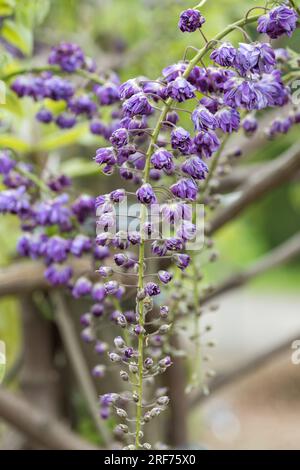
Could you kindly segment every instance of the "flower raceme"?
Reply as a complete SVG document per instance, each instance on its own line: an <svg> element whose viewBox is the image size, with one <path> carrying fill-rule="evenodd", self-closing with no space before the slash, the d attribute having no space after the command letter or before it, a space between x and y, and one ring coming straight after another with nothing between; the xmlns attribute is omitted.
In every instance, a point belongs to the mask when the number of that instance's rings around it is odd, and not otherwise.
<svg viewBox="0 0 300 470"><path fill-rule="evenodd" d="M150 444L144 441L144 425L164 411L170 399L156 390L149 404L145 398L144 387L172 365L167 342L173 314L169 306L162 303L163 290L175 283L176 274L189 268L191 258L186 249L196 230L189 204L206 195L207 185L224 142L231 134L241 129L249 136L254 135L259 125L254 112L271 107L284 107L291 100L289 87L285 83L283 76L289 55L273 49L272 45L262 42L231 44L224 35L206 45L191 62L185 60L165 67L157 81L138 76L121 84L114 73L101 75L76 45L64 43L52 49L48 62L69 77L63 79L55 68L37 75L20 76L12 84L12 90L20 97L27 96L43 104L37 115L38 121L46 125L54 122L61 128L71 128L81 119L89 120L91 132L106 139L109 143L97 149L94 161L107 176L117 171L124 182L124 188L115 188L110 193L93 198L84 194L71 201L66 192L71 183L63 174L46 182L50 195L40 201L32 197L36 184L25 176L20 166L7 151L0 153L0 172L7 187L0 195L0 212L17 214L25 233L18 245L20 255L44 259L46 267L45 276L54 286L64 284L76 299L83 297L91 299L91 308L81 318L83 340L95 345L95 351L102 360L92 372L100 381L107 373L105 357L120 369L120 378L130 387L128 392L102 394L100 401L100 416L106 420L113 411L122 421L115 432L127 442L127 449L149 448ZM258 32L265 33L272 39L285 34L290 37L296 26L297 12L282 4L258 18ZM139 203L138 226L133 230L121 228L117 233L111 230L116 224L116 214L127 194ZM67 261L72 257L79 257L89 255L97 266L97 280L88 276L76 277ZM190 33L202 29L206 20L196 7L182 12L179 21L179 30ZM155 238L155 228L149 219L151 208L162 200L160 208L164 220L171 224L172 231L166 239ZM98 324L107 318L122 331L110 346L97 338ZM286 132L300 120L295 112L271 124L269 137ZM63 100L65 111L57 116L44 106L44 98L54 101ZM72 76L83 72L89 86L84 90L71 82ZM169 260L168 267L153 272L152 258ZM99 109L103 106L111 107L109 123L100 120ZM97 236L94 240L90 228L97 208ZM212 48L209 66L203 67L202 59ZM158 331L147 327L153 318ZM183 117L189 114L190 126Z"/></svg>

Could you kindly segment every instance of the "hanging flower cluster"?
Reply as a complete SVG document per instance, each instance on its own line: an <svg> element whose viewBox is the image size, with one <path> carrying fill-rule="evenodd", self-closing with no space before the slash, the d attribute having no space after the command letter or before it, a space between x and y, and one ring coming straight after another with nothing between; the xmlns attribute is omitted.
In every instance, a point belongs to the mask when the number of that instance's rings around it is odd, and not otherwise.
<svg viewBox="0 0 300 470"><path fill-rule="evenodd" d="M123 181L122 186L95 198L83 194L71 201L67 191L72 182L63 175L41 182L32 176L32 168L16 161L6 149L0 153L0 169L6 189L0 193L0 212L17 214L24 234L18 244L18 252L23 256L43 259L45 263L45 276L52 285L65 285L76 299L83 297L92 298L91 307L81 318L83 340L95 345L95 352L102 358L92 372L95 377L101 378L108 373L107 359L118 367L121 380L126 383L126 391L108 392L100 397L100 416L106 420L114 412L120 419L115 433L127 443L125 449L147 449L152 446L145 440L145 425L166 410L169 400L166 389L155 388L156 377L171 367L173 350L169 340L176 318L176 295L170 296L164 293L182 289L180 274L185 273L193 262L193 252L188 252L189 243L196 238L198 230L194 210L195 203L208 201L212 207L209 184L225 143L231 134L241 129L250 137L259 129L255 112L268 108L280 107L287 116L275 119L267 133L271 137L286 132L300 121L299 114L292 104L289 86L290 54L284 49L274 49L269 42L243 42L236 47L227 41L227 35L236 29L248 36L243 28L248 24L258 22L257 31L274 39L284 35L290 36L296 27L298 16L295 10L284 4L255 17L249 15L227 28L194 54L194 58L166 66L157 80L138 77L120 84L115 74L97 75L95 65L85 57L79 46L64 43L53 49L49 57L49 70L36 74L20 76L11 85L18 97L28 96L43 103L36 118L45 124L54 121L59 127L70 128L83 116L90 121L91 132L104 137L110 144L97 150L94 159L106 176L117 172ZM181 13L178 28L183 32L202 31L205 19L197 7ZM72 259L88 255L97 271L89 276L74 276ZM118 330L112 345L98 339L98 332L102 322L108 318ZM63 101L66 110L55 117L45 104L50 101ZM109 124L99 120L102 106L112 106ZM193 308L198 316L198 276L195 276ZM62 75L82 76L87 81L84 88ZM138 208L134 229L128 209L136 204ZM169 226L168 236L161 236L162 225ZM95 209L97 213L97 235L95 239ZM127 203L127 213L122 212L123 203ZM186 127L186 115L190 117L190 126ZM153 214L159 217L161 222L157 224ZM211 62L208 67L203 63L209 58Z"/></svg>
<svg viewBox="0 0 300 470"><path fill-rule="evenodd" d="M55 123L61 129L71 129L78 123L87 119L90 123L90 130L92 134L98 135L108 140L115 128L119 127L118 118L118 108L119 96L118 89L120 82L118 76L114 73L108 73L102 74L98 72L95 63L86 57L78 45L70 43L62 43L52 49L48 59L49 67L42 67L42 72L38 74L23 75L16 78L11 87L18 97L22 98L27 96L43 104L35 116L38 121L45 124ZM107 123L101 119L101 107L116 104L116 106L111 112L111 122ZM60 76L62 74L81 77L86 80L83 87L82 81L76 81ZM60 102L59 113L53 110L52 102Z"/></svg>
<svg viewBox="0 0 300 470"><path fill-rule="evenodd" d="M132 263L127 275L136 281L126 285L126 289L136 288L136 305L130 322L124 313L120 312L119 323L125 334L114 339L114 348L109 351L110 360L121 367L121 378L131 384L132 391L124 393L108 393L101 398L101 413L106 418L112 409L126 422L116 428L128 443L127 449L149 448L149 444L144 442L144 425L163 411L169 400L167 396L155 395L149 398L148 385L173 362L166 352L170 348L164 337L172 328L172 314L164 303L163 286L172 282L176 269L184 270L189 267L190 257L185 250L188 241L193 239L197 230L189 203L199 200L209 174L209 159L221 151L222 145L229 135L242 127L247 135L252 135L257 130L256 111L272 107L283 107L290 102L290 91L284 80L282 70L282 54L277 54L270 44L261 42L241 43L237 48L228 42L221 42L223 35L219 34L216 39L205 45L190 62L184 61L166 67L157 81L143 78L131 79L121 85L119 91L122 107L123 118L110 139L112 146L98 149L94 160L109 174L116 169L124 179L133 179L139 186L135 194L140 206L138 231L120 232L115 235L109 234L116 221L116 208L127 193L124 189L118 189L107 195L100 196L96 203L98 210L98 242L110 248L117 267L122 267L130 259ZM236 24L237 28L258 19L258 31L266 32L271 38L283 34L290 35L296 26L297 15L295 11L285 6L279 6L267 14L267 20L262 17L250 17ZM155 237L149 218L150 212L157 203L163 191L166 200L159 207L162 218L174 227L170 238L160 239ZM182 12L178 27L184 32L192 32L203 26L205 19L197 9ZM167 258L169 262L168 269L151 272L153 257L159 260ZM97 270L102 277L112 276L117 279L118 270L111 266L107 269L104 265ZM181 116L189 112L194 131L190 133L180 122ZM214 65L206 67L199 64L207 53L213 47L210 58ZM127 252L137 245L137 259L133 259ZM155 187L150 181L163 178L164 186ZM290 125L297 122L295 114L288 117ZM135 407L133 422L127 414ZM110 280L115 289L118 285L116 280ZM179 230L176 222L180 220Z"/></svg>

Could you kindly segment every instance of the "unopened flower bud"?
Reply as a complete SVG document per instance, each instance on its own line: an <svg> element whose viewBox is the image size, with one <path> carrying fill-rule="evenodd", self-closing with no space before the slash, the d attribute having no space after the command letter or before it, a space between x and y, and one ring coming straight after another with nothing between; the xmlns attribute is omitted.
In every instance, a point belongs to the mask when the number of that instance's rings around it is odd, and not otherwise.
<svg viewBox="0 0 300 470"><path fill-rule="evenodd" d="M137 293L137 297L138 301L141 301L145 299L146 295L145 289L140 289Z"/></svg>
<svg viewBox="0 0 300 470"><path fill-rule="evenodd" d="M121 424L120 424L116 426L115 431L115 432L120 433L128 433L129 430L127 425Z"/></svg>
<svg viewBox="0 0 300 470"><path fill-rule="evenodd" d="M161 318L167 318L167 317L169 313L169 307L167 306L161 306L160 309L160 314Z"/></svg>
<svg viewBox="0 0 300 470"><path fill-rule="evenodd" d="M142 447L144 448L142 449L149 450L152 448L150 443L144 443Z"/></svg>
<svg viewBox="0 0 300 470"><path fill-rule="evenodd" d="M113 362L120 362L121 360L121 358L118 354L114 353L109 353L109 359Z"/></svg>
<svg viewBox="0 0 300 470"><path fill-rule="evenodd" d="M134 363L133 363L129 365L129 371L134 374L137 374L138 372L138 366Z"/></svg>
<svg viewBox="0 0 300 470"><path fill-rule="evenodd" d="M117 318L117 323L120 327L125 328L127 324L127 322L126 317L122 314L120 314Z"/></svg>
<svg viewBox="0 0 300 470"><path fill-rule="evenodd" d="M151 418L153 418L159 416L162 410L162 409L158 407L154 407L150 412Z"/></svg>
<svg viewBox="0 0 300 470"><path fill-rule="evenodd" d="M161 325L159 329L159 333L161 334L165 334L170 330L171 326L171 324L163 324L165 325Z"/></svg>
<svg viewBox="0 0 300 470"><path fill-rule="evenodd" d="M120 417L122 418L126 418L128 416L126 411L125 410L121 408L117 408L116 410L116 414Z"/></svg>
<svg viewBox="0 0 300 470"><path fill-rule="evenodd" d="M147 357L144 362L144 365L146 369L150 369L153 365L154 363L152 358L148 357Z"/></svg>
<svg viewBox="0 0 300 470"><path fill-rule="evenodd" d="M169 401L169 397L165 396L162 396L157 399L157 404L163 406L164 406L168 405Z"/></svg>
<svg viewBox="0 0 300 470"><path fill-rule="evenodd" d="M120 373L120 377L123 381L127 382L129 380L129 376L127 372L123 370L121 370Z"/></svg>
<svg viewBox="0 0 300 470"><path fill-rule="evenodd" d="M119 349L123 349L121 348L125 347L125 342L121 336L116 336L118 337L114 338L114 343L116 348Z"/></svg>

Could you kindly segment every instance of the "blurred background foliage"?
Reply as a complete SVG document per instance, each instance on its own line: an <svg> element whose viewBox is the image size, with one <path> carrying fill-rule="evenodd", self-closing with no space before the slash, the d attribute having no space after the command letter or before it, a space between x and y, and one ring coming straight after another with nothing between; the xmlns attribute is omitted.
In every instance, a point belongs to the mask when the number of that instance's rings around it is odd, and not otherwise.
<svg viewBox="0 0 300 470"><path fill-rule="evenodd" d="M185 50L191 43L197 48L204 44L201 35L183 35L177 29L178 16L181 10L194 5L188 0L0 0L0 74L5 74L24 66L35 64L43 65L51 46L63 40L77 42L89 56L94 58L100 68L111 67L120 73L122 81L137 75L156 78L164 67L183 58ZM91 160L94 150L102 143L89 133L85 123L69 131L60 131L54 126L39 126L33 118L39 106L28 100L19 101L8 90L6 106L0 106L0 147L10 146L24 158L30 153L38 153L41 163L48 156L57 160L63 171L76 179L76 185L80 188L98 193L103 192L103 181L100 173ZM221 255L219 263L210 269L209 276L214 281L245 265L281 242L300 229L300 188L298 183L292 183L277 190L249 209L239 220L232 223L217 235L217 245ZM259 1L207 0L202 10L206 18L205 34L209 39L231 22L243 16L247 10L259 5ZM12 298L0 301L0 337L8 338L8 364L14 360L20 339L17 305ZM299 267L295 262L261 277L252 284L252 288L283 289L298 289L300 278ZM19 232L14 221L6 216L0 219L0 262L3 267L15 258L15 243ZM263 148L246 156L247 162L259 162L272 159L298 139L297 128L286 136L264 144ZM294 35L292 47L300 51L299 31ZM232 34L232 41L240 40L240 32ZM254 38L256 33L254 27L248 31ZM14 52L13 58L8 52Z"/></svg>

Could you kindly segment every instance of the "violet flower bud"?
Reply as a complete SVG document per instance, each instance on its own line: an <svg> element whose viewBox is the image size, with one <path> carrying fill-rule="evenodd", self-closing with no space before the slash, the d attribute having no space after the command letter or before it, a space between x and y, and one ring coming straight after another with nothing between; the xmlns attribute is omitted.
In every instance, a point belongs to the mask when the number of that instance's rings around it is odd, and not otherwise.
<svg viewBox="0 0 300 470"><path fill-rule="evenodd" d="M174 167L173 160L173 154L168 151L164 149L160 149L153 153L151 157L151 162L155 169L163 169L170 170Z"/></svg>
<svg viewBox="0 0 300 470"><path fill-rule="evenodd" d="M210 58L212 60L216 63L224 67L230 67L234 65L235 60L237 52L235 48L228 42L224 42L216 49L211 53Z"/></svg>
<svg viewBox="0 0 300 470"><path fill-rule="evenodd" d="M162 319L163 317L163 319L168 317L169 311L169 307L167 306L161 306L160 309L160 315Z"/></svg>
<svg viewBox="0 0 300 470"><path fill-rule="evenodd" d="M117 363L115 362L119 362L121 361L121 357L118 354L114 353L109 353L109 358L112 362Z"/></svg>
<svg viewBox="0 0 300 470"><path fill-rule="evenodd" d="M108 344L101 341L97 341L96 345L95 346L95 352L99 355L103 355L105 351L106 352L108 348Z"/></svg>
<svg viewBox="0 0 300 470"><path fill-rule="evenodd" d="M204 106L200 105L193 111L192 116L192 121L194 124L194 128L199 131L211 129L213 130L217 128L218 122L215 116L207 109Z"/></svg>
<svg viewBox="0 0 300 470"><path fill-rule="evenodd" d="M93 369L92 371L92 375L97 378L103 378L105 375L106 367L103 365L96 365Z"/></svg>
<svg viewBox="0 0 300 470"><path fill-rule="evenodd" d="M190 256L186 254L174 254L173 257L173 259L177 267L178 267L182 270L184 270L189 266L190 260Z"/></svg>
<svg viewBox="0 0 300 470"><path fill-rule="evenodd" d="M100 276L105 278L108 277L112 276L113 272L113 269L110 267L104 266L102 266L95 272L99 273Z"/></svg>
<svg viewBox="0 0 300 470"><path fill-rule="evenodd" d="M198 192L198 188L196 184L192 179L188 178L185 178L181 179L170 187L171 192L177 197L182 199L186 199L191 201L195 201Z"/></svg>
<svg viewBox="0 0 300 470"><path fill-rule="evenodd" d="M199 156L193 156L184 161L181 168L183 172L187 174L193 178L199 180L204 180L209 171L207 165L203 162Z"/></svg>
<svg viewBox="0 0 300 470"><path fill-rule="evenodd" d="M94 304L91 308L91 312L94 317L98 318L102 316L104 312L104 306L101 304ZM93 295L94 290L97 285L96 283L93 287L92 293Z"/></svg>
<svg viewBox="0 0 300 470"><path fill-rule="evenodd" d="M151 296L155 296L160 294L160 289L158 285L156 283L152 282L148 282L145 286L145 291L147 295Z"/></svg>
<svg viewBox="0 0 300 470"><path fill-rule="evenodd" d="M139 201L144 204L153 204L157 202L157 200L154 192L151 185L148 183L144 183L136 192L136 194Z"/></svg>
<svg viewBox="0 0 300 470"><path fill-rule="evenodd" d="M173 276L173 274L166 271L161 270L158 272L158 276L161 282L165 284L167 284L172 280Z"/></svg>
<svg viewBox="0 0 300 470"><path fill-rule="evenodd" d="M119 203L123 201L125 199L126 195L126 191L123 189L118 189L113 191L112 191L109 196L111 201L115 203Z"/></svg>
<svg viewBox="0 0 300 470"><path fill-rule="evenodd" d="M72 290L72 293L73 297L77 299L84 296L89 295L92 291L92 282L86 278L84 277L80 277L76 282Z"/></svg>
<svg viewBox="0 0 300 470"><path fill-rule="evenodd" d="M171 131L171 145L173 149L178 149L181 153L185 155L190 153L192 149L192 140L188 131L181 127L178 127Z"/></svg>
<svg viewBox="0 0 300 470"><path fill-rule="evenodd" d="M183 102L189 99L191 99L195 97L195 93L196 88L192 85L185 79L181 77L177 77L177 78L169 83L167 87L167 92L168 96L178 102Z"/></svg>
<svg viewBox="0 0 300 470"><path fill-rule="evenodd" d="M92 297L96 302L100 302L103 301L107 294L106 290L104 285L100 283L95 283L92 289Z"/></svg>
<svg viewBox="0 0 300 470"><path fill-rule="evenodd" d="M256 131L258 127L258 123L256 119L255 118L251 116L247 116L242 122L242 126L244 131L247 136L249 136L253 135Z"/></svg>
<svg viewBox="0 0 300 470"><path fill-rule="evenodd" d="M195 31L199 28L205 23L205 19L198 10L192 9L187 9L181 13L180 18L178 25L180 30L183 32L187 32L191 33Z"/></svg>

